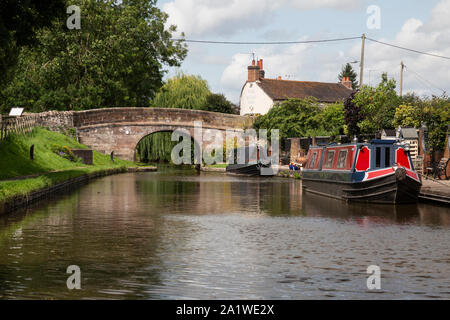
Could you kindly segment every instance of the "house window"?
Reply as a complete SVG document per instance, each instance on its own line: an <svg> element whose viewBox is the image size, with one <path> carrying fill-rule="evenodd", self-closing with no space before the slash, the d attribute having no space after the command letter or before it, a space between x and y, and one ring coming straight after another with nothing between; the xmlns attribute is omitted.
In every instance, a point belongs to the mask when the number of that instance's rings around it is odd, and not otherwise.
<svg viewBox="0 0 450 320"><path fill-rule="evenodd" d="M347 150L342 150L339 152L337 168L345 168L346 161L347 155Z"/></svg>
<svg viewBox="0 0 450 320"><path fill-rule="evenodd" d="M334 150L330 150L329 152L328 150L325 166L323 167L327 168L331 168L332 166L335 152Z"/></svg>
<svg viewBox="0 0 450 320"><path fill-rule="evenodd" d="M376 147L376 168L379 168L381 165L381 147Z"/></svg>
<svg viewBox="0 0 450 320"><path fill-rule="evenodd" d="M317 156L317 152L314 152L312 155L311 161L309 167L310 168L314 168L315 162Z"/></svg>

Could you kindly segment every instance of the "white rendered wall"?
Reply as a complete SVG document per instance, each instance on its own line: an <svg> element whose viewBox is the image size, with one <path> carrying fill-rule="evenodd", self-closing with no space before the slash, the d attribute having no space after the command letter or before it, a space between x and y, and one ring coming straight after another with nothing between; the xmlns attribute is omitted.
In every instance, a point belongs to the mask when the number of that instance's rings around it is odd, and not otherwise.
<svg viewBox="0 0 450 320"><path fill-rule="evenodd" d="M241 96L240 101L240 115L251 114L266 114L273 105L272 99L258 86L256 82L247 82L244 86Z"/></svg>

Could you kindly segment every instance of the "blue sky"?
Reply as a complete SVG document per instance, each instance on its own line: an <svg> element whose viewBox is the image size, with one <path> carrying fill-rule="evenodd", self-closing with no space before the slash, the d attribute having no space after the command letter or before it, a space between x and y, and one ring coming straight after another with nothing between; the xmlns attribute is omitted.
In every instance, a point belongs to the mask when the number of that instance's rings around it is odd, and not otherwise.
<svg viewBox="0 0 450 320"><path fill-rule="evenodd" d="M238 41L296 41L359 36L363 33L372 38L407 47L450 57L450 0L420 1L346 0L165 0L158 2L158 6L170 15L168 23L177 25L179 31L184 31L186 39ZM180 69L169 69L168 78L179 72L198 75L207 80L213 92L224 93L233 103L238 103L240 90L247 77L246 66L251 62L251 52L263 59L266 77L273 78L279 76L294 80L335 82L342 65L349 61L360 60L360 39L342 42L321 44L258 45L189 44L189 52ZM401 59L405 63L404 92L413 91L421 95L442 94L442 90L450 91L450 60L419 55L374 43L366 42L366 53L364 81L373 85L379 82L380 74L385 71L398 82ZM369 15L366 9L373 4L380 9L380 29L368 29L367 22ZM354 67L359 74L359 62Z"/></svg>

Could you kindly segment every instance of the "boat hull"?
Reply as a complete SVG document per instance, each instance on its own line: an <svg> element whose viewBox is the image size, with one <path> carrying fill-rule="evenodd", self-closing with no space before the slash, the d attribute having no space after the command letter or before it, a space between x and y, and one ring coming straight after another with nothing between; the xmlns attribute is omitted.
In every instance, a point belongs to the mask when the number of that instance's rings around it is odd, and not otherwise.
<svg viewBox="0 0 450 320"><path fill-rule="evenodd" d="M244 175L251 176L258 176L262 175L261 172L261 168L271 168L271 166L269 165L264 165L260 163L257 163L253 164L235 164L229 165L225 168L227 173ZM273 175L273 171L272 170L272 174L267 174L267 169L264 174L265 176L269 175Z"/></svg>
<svg viewBox="0 0 450 320"><path fill-rule="evenodd" d="M404 170L398 170L391 174L375 179L359 182L345 181L346 179L323 180L305 176L303 178L303 188L305 191L348 201L382 203L392 204L411 203L417 202L421 185L420 181L415 180L407 175Z"/></svg>

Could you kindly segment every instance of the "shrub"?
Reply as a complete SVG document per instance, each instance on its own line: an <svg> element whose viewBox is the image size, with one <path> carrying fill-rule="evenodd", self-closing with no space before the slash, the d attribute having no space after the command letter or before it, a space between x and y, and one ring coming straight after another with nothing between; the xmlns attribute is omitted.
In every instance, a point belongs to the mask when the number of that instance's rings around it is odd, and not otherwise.
<svg viewBox="0 0 450 320"><path fill-rule="evenodd" d="M81 159L74 154L71 149L67 146L62 146L62 147L55 144L54 143L51 147L52 152L53 152L66 159L73 162L79 162Z"/></svg>

